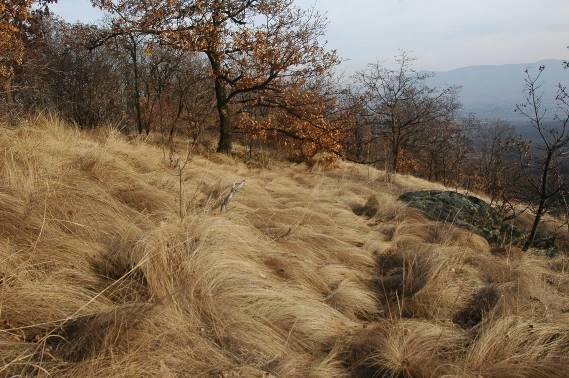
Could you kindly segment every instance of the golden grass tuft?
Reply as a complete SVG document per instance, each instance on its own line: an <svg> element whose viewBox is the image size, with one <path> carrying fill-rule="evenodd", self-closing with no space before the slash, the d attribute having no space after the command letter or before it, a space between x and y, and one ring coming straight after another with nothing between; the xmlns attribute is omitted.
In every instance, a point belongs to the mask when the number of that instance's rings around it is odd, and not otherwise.
<svg viewBox="0 0 569 378"><path fill-rule="evenodd" d="M266 160L267 154L227 157L202 149L183 174L183 219L179 219L178 177L165 161L161 149L142 138L127 138L109 127L85 133L52 117L44 116L22 121L20 125L0 127L0 376L33 375L82 376L140 376L417 377L452 376L519 377L564 376L569 357L569 264L565 257L550 259L512 249L492 249L484 239L449 224L431 222L396 199L404 191L436 188L441 186L408 176L398 176L386 184L383 171L318 156L311 166ZM244 179L248 182L223 215L218 207L231 184Z"/></svg>

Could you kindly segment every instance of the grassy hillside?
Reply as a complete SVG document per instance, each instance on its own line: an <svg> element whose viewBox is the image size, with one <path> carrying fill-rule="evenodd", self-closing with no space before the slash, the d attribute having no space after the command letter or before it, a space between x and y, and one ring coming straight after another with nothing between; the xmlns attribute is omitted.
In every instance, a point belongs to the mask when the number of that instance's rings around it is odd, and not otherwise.
<svg viewBox="0 0 569 378"><path fill-rule="evenodd" d="M321 377L429 377L433 376L538 377L566 376L569 354L569 261L565 258L548 259L510 249L492 251L486 240L448 224L430 222L397 200L401 192L438 187L423 180L400 176L388 186L379 171L341 162L334 167L291 165L281 162L247 164L236 158L203 152L193 160L183 176L184 220L178 217L178 176L164 163L160 148L138 140L129 141L109 128L88 134L65 126L56 120L39 118L12 128L3 125L0 136L0 375L116 376ZM223 215L217 208L230 185L243 179L248 182Z"/></svg>

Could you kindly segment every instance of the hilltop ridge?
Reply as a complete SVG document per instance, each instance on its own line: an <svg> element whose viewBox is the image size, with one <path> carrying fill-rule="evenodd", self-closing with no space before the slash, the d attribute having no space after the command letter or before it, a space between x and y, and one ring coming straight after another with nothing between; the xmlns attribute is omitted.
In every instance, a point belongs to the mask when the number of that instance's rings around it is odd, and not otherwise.
<svg viewBox="0 0 569 378"><path fill-rule="evenodd" d="M543 84L541 88L544 93L544 103L552 113L556 108L554 102L556 94L556 87L558 83L569 84L569 72L563 69L562 59L545 59L537 62L520 64L490 65L464 67L444 72L433 72L434 76L430 81L431 85L440 86L456 85L461 87L460 96L463 106L462 113L467 114L472 113L484 120L491 120L500 119L510 121L515 123L526 122L523 116L514 112L515 105L524 102L524 71L528 69L535 73L540 66L544 65L546 69L543 75Z"/></svg>

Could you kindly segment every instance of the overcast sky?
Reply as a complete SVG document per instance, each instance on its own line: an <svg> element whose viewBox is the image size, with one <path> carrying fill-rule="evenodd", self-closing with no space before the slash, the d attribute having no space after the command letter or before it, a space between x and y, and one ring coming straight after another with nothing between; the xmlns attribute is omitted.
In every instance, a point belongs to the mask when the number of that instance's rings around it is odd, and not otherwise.
<svg viewBox="0 0 569 378"><path fill-rule="evenodd" d="M363 68L370 62L379 61L387 62L401 50L405 50L417 58L417 66L422 69L440 71L472 65L491 64L528 63L550 58L563 59L569 58L569 27L567 20L569 13L569 0L296 0L301 7L314 6L327 15L330 21L328 37L329 47L337 49L342 57L348 60L343 67L349 72ZM89 0L60 0L52 10L69 21L95 22L103 16L91 7Z"/></svg>

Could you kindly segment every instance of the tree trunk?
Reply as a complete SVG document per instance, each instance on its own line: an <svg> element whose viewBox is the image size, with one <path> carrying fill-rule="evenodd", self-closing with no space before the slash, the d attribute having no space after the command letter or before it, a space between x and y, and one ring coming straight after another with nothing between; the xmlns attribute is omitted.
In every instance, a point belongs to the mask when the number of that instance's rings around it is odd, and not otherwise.
<svg viewBox="0 0 569 378"><path fill-rule="evenodd" d="M399 141L396 141L393 145L393 150L392 155L393 153L392 160L391 173L396 174L397 174L399 161L400 147Z"/></svg>
<svg viewBox="0 0 569 378"><path fill-rule="evenodd" d="M130 35L132 45L131 56L133 64L134 84L134 88L135 106L137 121L137 130L140 135L143 131L143 125L141 111L139 81L138 55L138 49L137 42L134 37L135 36ZM149 130L147 126L146 131L148 135Z"/></svg>
<svg viewBox="0 0 569 378"><path fill-rule="evenodd" d="M229 154L232 150L232 137L233 129L230 116L231 116L228 101L228 97L225 84L222 75L222 61L221 54L216 51L208 51L207 56L210 63L215 80L215 85L216 107L218 112L220 133L217 152ZM220 16L214 13L214 20Z"/></svg>
<svg viewBox="0 0 569 378"><path fill-rule="evenodd" d="M221 79L216 79L215 84L216 102L218 113L220 130L218 147L217 151L221 153L230 153L232 150L232 134L233 130L230 115L229 108L227 101L226 91Z"/></svg>
<svg viewBox="0 0 569 378"><path fill-rule="evenodd" d="M4 79L3 86L6 98L6 102L8 106L14 105L14 100L12 90L12 77L8 77Z"/></svg>
<svg viewBox="0 0 569 378"><path fill-rule="evenodd" d="M537 231L537 229L541 220L543 211L545 206L545 200L543 197L540 201L539 205L532 227L530 234L523 248L524 251L526 251L530 248L534 241Z"/></svg>
<svg viewBox="0 0 569 378"><path fill-rule="evenodd" d="M561 195L565 208L565 213L566 223L568 230L568 235L569 233L569 204L566 197L567 194L564 190L563 192L562 190Z"/></svg>
<svg viewBox="0 0 569 378"><path fill-rule="evenodd" d="M534 241L537 231L539 225L545 209L546 202L548 198L547 185L549 169L553 155L553 151L548 150L542 174L541 185L541 189L539 205L534 220L530 234L523 248L524 251L526 251L530 248Z"/></svg>
<svg viewBox="0 0 569 378"><path fill-rule="evenodd" d="M232 126L231 121L228 114L227 106L219 107L218 105L219 118L220 134L218 146L218 152L225 153L230 153L232 150Z"/></svg>
<svg viewBox="0 0 569 378"><path fill-rule="evenodd" d="M171 123L169 133L169 144L172 145L176 134L177 128L177 123L183 111L184 107L183 99L182 90L179 91L178 102L178 106L176 116L173 122Z"/></svg>
<svg viewBox="0 0 569 378"><path fill-rule="evenodd" d="M168 142L169 144L173 144L174 139L176 130L175 122L173 125L172 124L169 131Z"/></svg>

